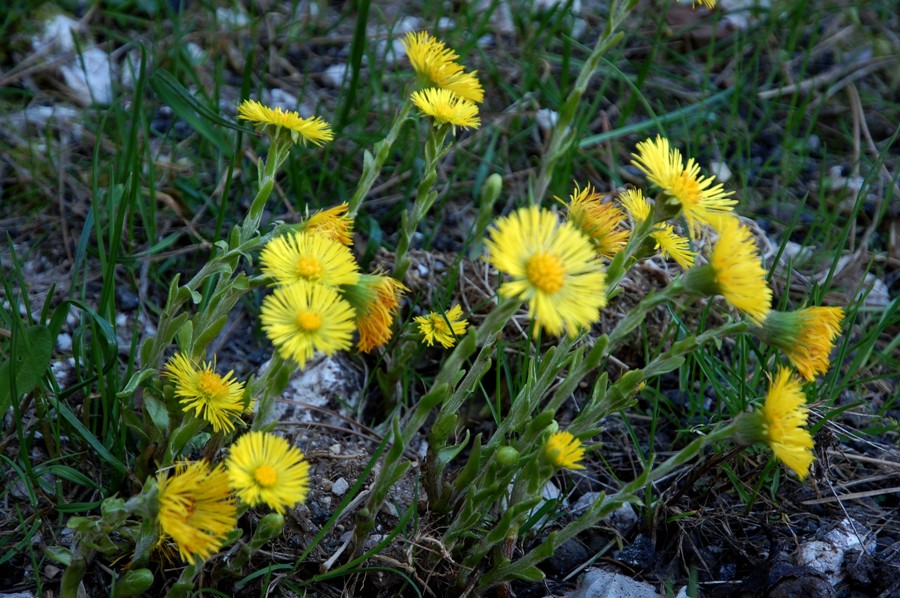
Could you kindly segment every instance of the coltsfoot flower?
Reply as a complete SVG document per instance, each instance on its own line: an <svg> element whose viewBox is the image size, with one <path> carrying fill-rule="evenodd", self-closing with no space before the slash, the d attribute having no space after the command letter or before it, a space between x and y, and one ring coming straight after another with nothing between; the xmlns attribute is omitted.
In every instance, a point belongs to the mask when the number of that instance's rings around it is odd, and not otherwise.
<svg viewBox="0 0 900 598"><path fill-rule="evenodd" d="M556 469L568 469L575 470L586 469L580 462L584 456L585 451L580 440L574 437L570 432L564 431L552 433L543 446L543 457L548 462Z"/></svg>
<svg viewBox="0 0 900 598"><path fill-rule="evenodd" d="M477 128L481 125L478 115L478 107L473 103L458 96L451 91L439 88L428 88L413 93L411 97L412 102L417 106L422 113L435 119L437 123L470 128Z"/></svg>
<svg viewBox="0 0 900 598"><path fill-rule="evenodd" d="M176 466L174 475L164 472L157 476L159 509L157 518L163 542L168 536L175 542L182 560L191 564L195 559L206 560L220 549L228 533L236 527L237 511L228 481L228 477L221 465L211 469L205 460L192 463L181 463Z"/></svg>
<svg viewBox="0 0 900 598"><path fill-rule="evenodd" d="M809 414L800 380L793 376L789 369L781 367L770 384L768 392L761 410L739 416L737 423L739 442L746 444L757 442L765 443L772 449L777 458L797 474L802 481L808 474L811 464L815 460L813 452L814 441L809 431L804 427L807 423Z"/></svg>
<svg viewBox="0 0 900 598"><path fill-rule="evenodd" d="M691 237L696 238L699 234L701 225L709 226L718 221L718 216L732 213L736 200L730 198L733 192L725 191L722 184L714 185L715 177L700 177L700 168L693 158L689 158L685 167L679 149L671 149L667 139L658 136L655 140L648 139L637 144L638 153L633 155L633 162L647 177L652 182L677 202L688 224Z"/></svg>
<svg viewBox="0 0 900 598"><path fill-rule="evenodd" d="M352 342L355 313L349 303L340 297L335 289L321 285L301 281L294 284L277 288L263 300L260 316L262 328L284 358L294 359L301 367L318 351L330 356L337 351L349 349Z"/></svg>
<svg viewBox="0 0 900 598"><path fill-rule="evenodd" d="M602 203L600 195L589 182L582 190L576 185L575 190L569 197L568 202L555 198L567 207L568 215L568 220L589 237L597 252L602 257L610 259L625 246L629 236L629 231L620 226L625 219L625 215L621 210L611 203Z"/></svg>
<svg viewBox="0 0 900 598"><path fill-rule="evenodd" d="M423 336L423 341L432 347L436 340L445 348L450 348L455 344L457 339L464 335L468 324L467 320L462 318L462 307L457 305L445 313L431 312L424 316L420 316L413 318L419 327L419 331Z"/></svg>
<svg viewBox="0 0 900 598"><path fill-rule="evenodd" d="M260 254L260 262L264 273L272 277L280 284L290 284L300 281L304 281L334 287L356 283L359 277L359 267L350 249L336 240L311 232L295 232L276 237L267 243Z"/></svg>
<svg viewBox="0 0 900 598"><path fill-rule="evenodd" d="M215 432L231 432L234 428L233 420L239 417L244 409L243 398L245 384L233 378L234 372L230 371L223 376L215 372L215 362L205 362L198 365L180 351L171 357L164 368L164 373L175 382L175 395L186 412L193 411L193 415L209 422Z"/></svg>
<svg viewBox="0 0 900 598"><path fill-rule="evenodd" d="M333 133L329 124L319 117L303 118L295 111L286 111L279 107L273 108L266 106L256 100L244 100L238 107L238 118L251 122L260 129L267 129L273 135L277 135L282 131L288 132L293 143L306 143L307 141L316 145L321 145L325 142L333 140Z"/></svg>
<svg viewBox="0 0 900 598"><path fill-rule="evenodd" d="M353 240L353 219L347 215L350 206L345 202L335 207L316 212L308 217L303 226L303 231L316 234L330 239L348 247L352 246Z"/></svg>
<svg viewBox="0 0 900 598"><path fill-rule="evenodd" d="M718 240L713 248L709 264L692 268L684 274L684 287L686 291L710 295L720 294L732 305L746 315L754 323L759 326L771 311L772 293L766 282L766 271L762 266L757 247L750 231L747 227L741 226L736 218L723 221Z"/></svg>
<svg viewBox="0 0 900 598"><path fill-rule="evenodd" d="M384 345L392 338L394 320L397 314L401 297L408 290L401 282L387 275L375 273L376 274L362 274L357 284L342 287L341 291L344 299L348 301L356 313L356 324L359 334L357 349L361 352L366 353L377 347Z"/></svg>
<svg viewBox="0 0 900 598"><path fill-rule="evenodd" d="M309 487L309 465L302 452L282 437L270 433L250 432L241 437L232 445L226 462L227 478L238 497L242 502L250 506L254 506L265 503L279 514L305 500Z"/></svg>
<svg viewBox="0 0 900 598"><path fill-rule="evenodd" d="M482 103L484 98L484 92L474 70L468 73L464 72L464 68L455 61L460 57L455 51L446 47L444 43L436 39L426 32L409 32L402 42L411 64L416 72L430 85L451 91L459 97L474 103Z"/></svg>
<svg viewBox="0 0 900 598"><path fill-rule="evenodd" d="M756 333L763 341L782 350L803 377L808 381L814 380L816 376L827 372L829 365L829 356L834 347L835 339L839 336L844 313L843 309L838 307L811 307L788 312L771 311Z"/></svg>
<svg viewBox="0 0 900 598"><path fill-rule="evenodd" d="M672 225L667 224L655 225L650 235L656 242L655 249L659 250L663 257L670 258L677 262L682 268L687 269L693 266L696 254L690 249L689 239L681 236L674 232Z"/></svg>
<svg viewBox="0 0 900 598"><path fill-rule="evenodd" d="M630 188L619 195L619 199L625 209L636 224L646 221L650 217L651 211L651 205L644 195L641 189L634 188Z"/></svg>
<svg viewBox="0 0 900 598"><path fill-rule="evenodd" d="M485 243L489 251L488 261L512 279L501 285L498 292L501 296L518 298L529 302L529 315L536 321L535 334L540 326L551 334L559 336L564 331L573 337L600 319L600 308L606 306L606 289L604 269L588 238L569 223L560 224L552 212L532 206L520 209L506 217L498 218Z"/></svg>

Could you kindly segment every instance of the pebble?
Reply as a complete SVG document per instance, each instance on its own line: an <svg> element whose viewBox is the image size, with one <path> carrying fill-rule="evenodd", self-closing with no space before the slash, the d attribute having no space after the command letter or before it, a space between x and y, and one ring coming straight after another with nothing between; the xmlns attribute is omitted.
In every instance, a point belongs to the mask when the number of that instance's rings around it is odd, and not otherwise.
<svg viewBox="0 0 900 598"><path fill-rule="evenodd" d="M338 496L342 496L349 490L350 486L348 482L342 477L336 480L332 485L331 492Z"/></svg>

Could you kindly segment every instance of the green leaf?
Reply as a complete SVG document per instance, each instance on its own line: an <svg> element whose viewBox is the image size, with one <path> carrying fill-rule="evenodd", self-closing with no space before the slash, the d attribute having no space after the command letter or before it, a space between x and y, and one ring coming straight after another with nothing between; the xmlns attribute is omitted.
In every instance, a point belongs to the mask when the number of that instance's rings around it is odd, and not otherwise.
<svg viewBox="0 0 900 598"><path fill-rule="evenodd" d="M150 86L163 103L171 107L175 115L183 120L209 141L224 155L230 158L233 154L233 144L222 135L218 127L224 127L245 132L249 130L221 117L207 106L198 101L174 76L162 69L157 69L149 78Z"/></svg>
<svg viewBox="0 0 900 598"><path fill-rule="evenodd" d="M49 328L41 324L27 327L17 327L13 329L12 346L9 359L0 365L0 413L4 413L11 405L14 391L17 398L33 390L39 383L44 373L49 366L52 353L52 338ZM10 372L15 372L14 380Z"/></svg>

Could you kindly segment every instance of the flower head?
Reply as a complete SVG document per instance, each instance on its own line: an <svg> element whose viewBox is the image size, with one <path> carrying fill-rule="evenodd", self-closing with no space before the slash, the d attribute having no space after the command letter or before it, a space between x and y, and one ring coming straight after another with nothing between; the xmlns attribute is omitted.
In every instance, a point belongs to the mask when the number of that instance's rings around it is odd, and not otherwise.
<svg viewBox="0 0 900 598"><path fill-rule="evenodd" d="M694 262L695 254L690 248L688 239L675 233L672 226L668 224L656 225L650 235L656 242L655 249L659 249L661 254L665 257L675 260L682 268L687 269L693 266Z"/></svg>
<svg viewBox="0 0 900 598"><path fill-rule="evenodd" d="M677 202L688 224L692 238L697 238L701 224L710 225L716 215L730 213L737 201L729 198L733 192L726 192L722 184L712 186L716 177L701 177L699 165L691 157L684 166L680 150L671 148L667 139L657 136L655 141L649 139L637 144L638 154L633 154L633 163L656 185Z"/></svg>
<svg viewBox="0 0 900 598"><path fill-rule="evenodd" d="M651 206L648 200L644 196L642 190L635 188L629 188L618 197L620 201L635 223L640 223L645 221L650 217L651 211Z"/></svg>
<svg viewBox="0 0 900 598"><path fill-rule="evenodd" d="M291 285L277 288L263 300L260 316L263 329L284 358L293 358L301 367L319 350L329 356L338 351L350 348L353 334L355 313L349 303L340 297L335 289L321 285L301 281Z"/></svg>
<svg viewBox="0 0 900 598"><path fill-rule="evenodd" d="M356 312L356 325L359 332L358 351L365 353L388 342L393 334L392 326L398 310L401 297L408 290L401 282L389 276L378 273L374 274L362 274L357 284L342 287L341 291L344 299L348 301Z"/></svg>
<svg viewBox="0 0 900 598"><path fill-rule="evenodd" d="M419 325L419 331L423 336L423 341L432 347L436 340L445 348L450 348L455 344L456 340L464 335L468 324L467 320L462 318L462 307L457 305L445 313L431 312L424 316L415 317L414 321Z"/></svg>
<svg viewBox="0 0 900 598"><path fill-rule="evenodd" d="M307 218L303 225L303 231L316 234L330 239L348 247L352 246L353 223L353 218L347 215L349 207L346 202L333 208L316 212Z"/></svg>
<svg viewBox="0 0 900 598"><path fill-rule="evenodd" d="M570 432L564 431L552 433L545 443L543 449L543 453L544 459L557 469L569 469L573 470L586 469L580 462L584 456L585 451L580 440L574 437Z"/></svg>
<svg viewBox="0 0 900 598"><path fill-rule="evenodd" d="M226 463L228 481L241 501L251 507L264 503L280 514L290 507L305 500L309 487L309 465L302 452L282 437L270 433L256 432L249 432L238 439L231 447Z"/></svg>
<svg viewBox="0 0 900 598"><path fill-rule="evenodd" d="M304 143L308 141L316 145L320 145L333 139L333 134L329 124L319 117L303 118L295 111L286 111L279 107L271 108L255 100L244 100L238 107L238 118L254 123L260 129L269 129L270 134L277 135L283 131L288 132L293 143Z"/></svg>
<svg viewBox="0 0 900 598"><path fill-rule="evenodd" d="M460 97L471 102L478 103L484 102L484 91L474 71L465 74L463 67L455 62L459 57L455 51L446 47L444 43L436 39L426 32L409 32L405 38L403 44L411 64L416 72L425 79L427 84L451 91Z"/></svg>
<svg viewBox="0 0 900 598"><path fill-rule="evenodd" d="M174 476L165 471L157 477L159 510L157 519L162 538L172 537L184 562L190 563L197 559L206 560L220 549L228 533L236 527L237 511L226 474L221 465L211 469L205 460L192 463L181 463L176 466Z"/></svg>
<svg viewBox="0 0 900 598"><path fill-rule="evenodd" d="M807 381L811 381L828 370L830 353L834 347L835 340L839 334L844 314L843 309L838 307L811 307L788 312L771 311L756 333L766 342L782 350L799 372Z"/></svg>
<svg viewBox="0 0 900 598"><path fill-rule="evenodd" d="M809 412L805 405L806 399L799 380L792 376L788 368L779 368L775 378L771 383L762 411L762 423L760 433L764 442L770 446L776 456L803 479L807 476L814 457L812 450L814 443L812 436L804 427L807 423Z"/></svg>
<svg viewBox="0 0 900 598"><path fill-rule="evenodd" d="M625 218L625 214L615 206L609 203L602 203L600 194L595 191L590 182L584 189L580 189L577 185L573 194L569 196L569 200L566 204L568 211L568 220L589 237L599 256L609 259L625 246L630 232L620 227Z"/></svg>
<svg viewBox="0 0 900 598"><path fill-rule="evenodd" d="M606 305L606 289L604 269L588 239L570 223L560 224L553 213L533 205L519 210L508 216L498 219L486 244L490 253L488 261L499 270L513 279L500 285L499 294L506 297L515 297L529 302L529 315L550 334L559 335L565 330L569 336L575 336L580 329L590 326L600 318L599 310Z"/></svg>
<svg viewBox="0 0 900 598"><path fill-rule="evenodd" d="M356 283L359 277L359 267L350 249L336 240L311 232L294 232L276 237L266 244L259 256L263 272L272 277L280 284L289 284L299 281L304 281L334 287L341 285Z"/></svg>
<svg viewBox="0 0 900 598"><path fill-rule="evenodd" d="M771 311L772 293L766 282L766 272L761 263L758 251L750 230L740 224L736 218L723 220L718 240L713 249L708 265L691 268L685 275L684 284L686 291L702 293L709 295L720 294L733 306L744 313L754 323L759 325Z"/></svg>
<svg viewBox="0 0 900 598"><path fill-rule="evenodd" d="M180 351L171 357L167 363L164 370L167 376L175 381L175 396L179 398L180 402L186 412L193 411L195 417L204 419L211 424L214 432L231 432L234 428L233 420L240 416L244 408L243 397L245 384L234 379L232 370L223 376L215 372L215 363L206 362L198 365Z"/></svg>
<svg viewBox="0 0 900 598"><path fill-rule="evenodd" d="M470 128L479 128L480 122L478 115L478 108L475 104L456 95L450 90L438 88L429 88L412 93L411 100L419 109L423 113L434 118L437 123Z"/></svg>

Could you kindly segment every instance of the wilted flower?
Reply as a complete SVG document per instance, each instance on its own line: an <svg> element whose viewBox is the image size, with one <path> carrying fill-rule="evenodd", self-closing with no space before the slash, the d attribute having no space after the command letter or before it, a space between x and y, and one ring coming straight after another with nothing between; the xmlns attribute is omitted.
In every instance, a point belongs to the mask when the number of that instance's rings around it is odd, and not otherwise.
<svg viewBox="0 0 900 598"><path fill-rule="evenodd" d="M808 381L814 380L817 375L823 374L828 370L830 353L834 347L834 342L839 334L844 314L843 309L838 307L810 307L789 312L771 311L756 333L768 344L779 348L785 353L801 375Z"/></svg>
<svg viewBox="0 0 900 598"><path fill-rule="evenodd" d="M207 462L181 463L176 466L174 475L164 472L158 476L158 522L163 538L172 537L184 562L190 563L197 559L206 560L220 549L228 533L236 527L237 511L226 474L221 465L210 470Z"/></svg>

